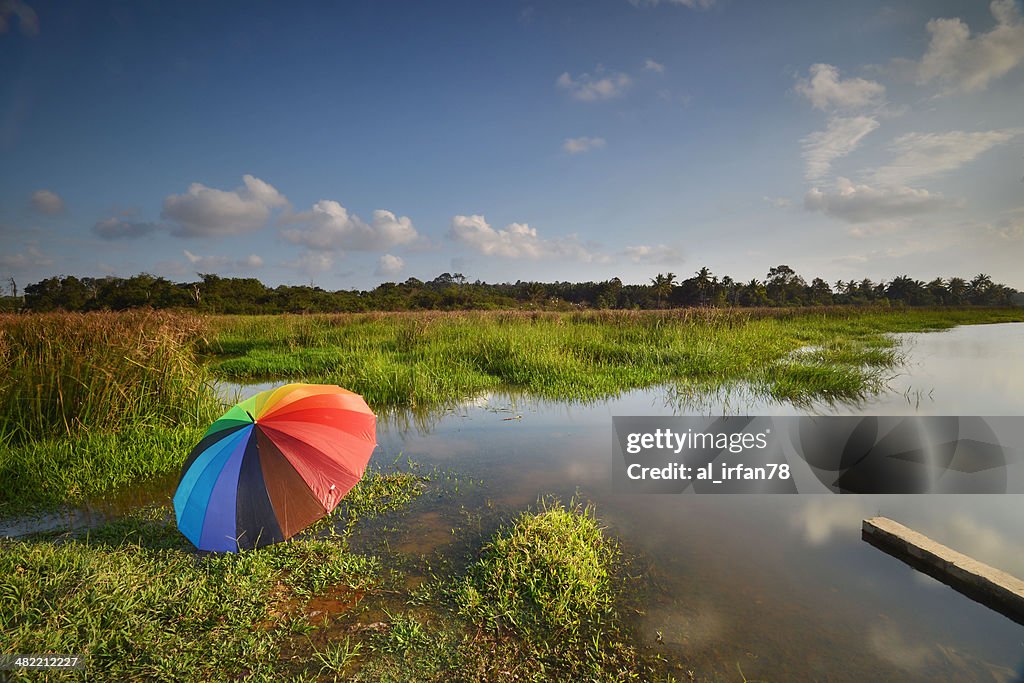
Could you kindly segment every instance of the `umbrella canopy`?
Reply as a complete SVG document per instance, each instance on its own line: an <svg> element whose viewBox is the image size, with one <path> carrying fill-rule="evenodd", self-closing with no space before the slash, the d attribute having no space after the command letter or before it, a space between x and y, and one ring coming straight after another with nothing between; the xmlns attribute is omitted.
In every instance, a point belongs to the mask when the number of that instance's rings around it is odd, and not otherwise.
<svg viewBox="0 0 1024 683"><path fill-rule="evenodd" d="M229 551L253 548L285 540L330 512L362 476L376 441L376 418L361 396L334 385L290 384L258 394L240 403L214 422L186 460L173 502L179 530L200 550Z"/></svg>

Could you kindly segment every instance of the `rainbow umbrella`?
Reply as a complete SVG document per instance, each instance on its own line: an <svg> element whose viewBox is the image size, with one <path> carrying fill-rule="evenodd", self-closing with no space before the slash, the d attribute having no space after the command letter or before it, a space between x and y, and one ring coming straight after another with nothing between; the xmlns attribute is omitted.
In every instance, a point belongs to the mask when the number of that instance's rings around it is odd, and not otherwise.
<svg viewBox="0 0 1024 683"><path fill-rule="evenodd" d="M344 495L360 480L376 443L376 418L361 396L334 385L290 384L258 394L236 405L213 424L187 458L173 501L179 530L200 550L237 551L284 541L333 510Z"/></svg>

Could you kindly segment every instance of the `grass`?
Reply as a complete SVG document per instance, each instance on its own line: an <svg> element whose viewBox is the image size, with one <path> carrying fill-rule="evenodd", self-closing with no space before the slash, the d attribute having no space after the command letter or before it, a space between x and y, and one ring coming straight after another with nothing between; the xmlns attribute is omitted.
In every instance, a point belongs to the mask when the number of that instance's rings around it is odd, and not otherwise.
<svg viewBox="0 0 1024 683"><path fill-rule="evenodd" d="M589 626L599 625L611 616L613 597L611 574L619 552L614 542L605 537L591 508L566 507L556 502L544 502L539 513L523 513L512 525L501 531L484 547L480 558L472 567L457 596L461 611L496 631L507 629L525 635L536 632L557 634L577 643Z"/></svg>
<svg viewBox="0 0 1024 683"><path fill-rule="evenodd" d="M99 530L93 537L56 542L0 542L0 628L4 652L76 653L85 656L90 677L95 680L206 680L245 676L258 680L280 680L277 654L281 628L274 625L273 608L294 594L293 585L317 586L323 579L320 568L326 559L331 567L354 567L357 571L332 573L330 579L365 584L378 580L371 563L358 563L343 549L319 541L302 541L274 547L263 552L196 557L154 522L141 520L138 528L129 529L130 522Z"/></svg>
<svg viewBox="0 0 1024 683"><path fill-rule="evenodd" d="M566 680L647 680L652 672L639 658L621 625L615 606L619 591L616 576L620 554L616 541L605 534L591 506L584 507L574 501L566 507L556 500L544 500L536 512L525 512L493 536L457 587L454 600L460 612L482 628L501 648L515 653L526 679L540 675Z"/></svg>
<svg viewBox="0 0 1024 683"><path fill-rule="evenodd" d="M303 605L309 600L341 589L368 593L387 590L394 580L380 557L350 551L346 535L319 537L310 532L293 541L239 554L198 554L176 529L170 509L146 508L80 535L45 535L18 541L0 540L0 653L73 653L85 656L90 680L221 680L239 678L257 681L310 680L339 673L360 655L361 643L352 640L310 649L307 635L319 627L305 618ZM353 489L360 504L337 510L333 522L351 530L357 523L391 512L421 494L423 480L400 471L373 471ZM297 662L283 655L286 647L299 647L304 654Z"/></svg>
<svg viewBox="0 0 1024 683"><path fill-rule="evenodd" d="M87 680L378 681L673 681L658 658L644 658L633 645L616 612L622 582L617 544L602 528L592 508L546 500L537 511L520 514L479 549L469 569L435 581L429 598L413 600L414 590L378 556L352 552L341 537L304 536L286 543L237 554L196 554L175 528L167 508L146 508L81 535L48 534L20 541L0 540L0 653L29 652L70 653L85 656ZM359 520L387 512L396 484L377 474L359 484L381 505L362 507ZM325 596L357 595L348 611L322 614ZM26 672L13 672L13 680L36 680Z"/></svg>
<svg viewBox="0 0 1024 683"><path fill-rule="evenodd" d="M223 411L211 387L212 374L236 380L294 379L335 382L364 394L374 408L443 406L479 391L512 387L555 399L594 399L636 387L670 384L682 395L743 383L780 401L856 400L880 389L902 353L888 333L945 329L958 324L1022 321L1021 309L909 310L892 311L837 308L775 311L680 311L645 313L493 313L203 318L171 313L0 316L0 514L82 500L178 467L209 421ZM372 469L332 516L293 542L238 555L195 555L164 510L145 510L79 536L53 535L0 543L0 652L83 653L94 680L511 680L669 680L637 652L619 614L618 549L590 508L549 502L516 518L482 546L467 570L415 593L395 578L392 559L351 550L349 540L363 520L406 509L431 480L412 465L404 470ZM387 616L372 629L332 637L304 606L340 589L372 602Z"/></svg>
<svg viewBox="0 0 1024 683"><path fill-rule="evenodd" d="M179 428L157 427L146 429L126 429L114 433L87 432L71 437L52 437L28 443L0 445L0 506L0 515L11 514L81 502L116 490L130 483L151 478L177 469L205 430L199 427L184 426Z"/></svg>
<svg viewBox="0 0 1024 683"><path fill-rule="evenodd" d="M678 400L691 401L737 384L778 402L857 401L883 389L902 352L888 333L945 329L958 324L1024 321L1023 309L867 309L838 307L814 309L548 313L499 312L197 317L190 314L138 311L122 313L0 315L0 515L81 500L108 493L128 482L176 470L207 424L224 412L212 386L214 376L237 381L284 379L336 383L363 394L374 409L405 408L435 410L486 390L511 388L554 399L587 400L608 397L632 388L667 384Z"/></svg>
<svg viewBox="0 0 1024 683"><path fill-rule="evenodd" d="M167 508L146 508L80 535L48 534L29 539L0 541L0 653L29 652L72 653L85 656L89 680L410 681L490 680L652 680L653 667L641 660L618 624L615 608L618 548L601 527L592 509L549 501L536 512L522 514L485 544L467 573L436 581L444 587L412 607L412 593L379 556L354 553L342 537L305 535L290 542L237 554L197 554L177 531ZM360 482L362 503L336 514L339 525L396 511L392 501L407 500L422 488L380 472ZM357 612L355 628L338 631L339 614L315 618L310 606L340 592L382 606L386 621L367 624L381 609Z"/></svg>
<svg viewBox="0 0 1024 683"><path fill-rule="evenodd" d="M205 369L195 360L194 345L206 325L199 316L152 312L15 315L0 315L0 438L15 443L57 436L74 436L84 432L113 432L129 429L199 425L216 417L220 409Z"/></svg>
<svg viewBox="0 0 1024 683"><path fill-rule="evenodd" d="M656 312L521 313L439 313L222 317L211 320L212 334L202 348L217 376L239 382L293 378L341 384L364 395L374 408L445 406L481 391L513 387L548 398L588 400L611 396L628 389L674 382L697 394L741 382L778 400L858 400L883 388L888 369L900 360L899 349L887 333L945 329L959 324L1024 321L1021 309L868 309L836 308L761 311L695 310ZM797 354L799 348L816 347L815 353Z"/></svg>
<svg viewBox="0 0 1024 683"><path fill-rule="evenodd" d="M195 346L206 326L198 316L168 313L134 312L127 313L0 315L0 515L38 507L50 507L106 493L134 480L175 470L201 436L206 426L223 411L206 368L196 360Z"/></svg>

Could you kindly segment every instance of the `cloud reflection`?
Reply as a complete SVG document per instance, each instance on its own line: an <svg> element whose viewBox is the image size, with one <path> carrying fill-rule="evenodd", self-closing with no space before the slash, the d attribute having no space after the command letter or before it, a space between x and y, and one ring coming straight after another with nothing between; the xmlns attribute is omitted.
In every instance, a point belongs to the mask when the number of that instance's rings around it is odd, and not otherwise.
<svg viewBox="0 0 1024 683"><path fill-rule="evenodd" d="M804 540L810 545L819 546L829 542L835 534L852 535L857 533L865 516L869 516L868 512L870 508L862 501L844 497L813 496L799 508L791 520L792 526L803 533Z"/></svg>

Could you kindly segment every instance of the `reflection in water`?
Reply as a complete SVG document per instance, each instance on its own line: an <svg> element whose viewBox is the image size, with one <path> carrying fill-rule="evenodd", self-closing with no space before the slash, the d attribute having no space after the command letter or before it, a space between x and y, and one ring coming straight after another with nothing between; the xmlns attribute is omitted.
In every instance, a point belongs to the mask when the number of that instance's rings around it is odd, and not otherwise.
<svg viewBox="0 0 1024 683"><path fill-rule="evenodd" d="M178 472L170 472L165 475L121 489L115 493L90 502L80 507L71 507L9 519L0 519L0 537L15 538L35 533L72 530L94 527L148 505L170 505L173 492L178 480Z"/></svg>
<svg viewBox="0 0 1024 683"><path fill-rule="evenodd" d="M596 503L600 514L629 550L649 559L647 610L636 621L641 639L689 669L731 680L739 662L747 678L850 680L1013 680L1012 669L1024 661L1021 628L860 541L861 519L878 514L890 516L950 546L1000 568L1024 577L1024 544L1018 541L1024 496L691 496L618 494L610 489L611 416L615 415L720 414L803 414L803 409L769 403L734 386L718 404L704 396L700 407L678 405L665 390L636 391L597 404L570 404L503 395L440 418L429 434L414 433L400 425L382 425L382 453L404 452L421 461L443 463L489 483L493 499L516 510L534 504L542 493L570 496L577 490ZM813 412L828 414L1024 414L1024 395L1011 389L1006 377L1024 378L1024 325L999 325L912 336L910 371L893 379L894 391L858 406L812 406ZM963 341L983 333L992 350ZM510 412L523 419L503 421Z"/></svg>
<svg viewBox="0 0 1024 683"><path fill-rule="evenodd" d="M918 672L924 668L926 661L932 653L932 648L925 644L908 642L907 636L895 625L887 621L873 624L869 627L868 638L869 647L882 659L902 669Z"/></svg>
<svg viewBox="0 0 1024 683"><path fill-rule="evenodd" d="M804 539L809 545L816 546L822 545L832 540L833 536L840 533L844 536L848 536L860 530L862 519L871 515L864 501L842 496L838 500L825 496L807 496L808 499L791 519L794 526L803 533Z"/></svg>
<svg viewBox="0 0 1024 683"><path fill-rule="evenodd" d="M403 453L424 464L455 468L462 476L486 482L486 495L500 507L521 511L548 493L567 499L578 491L597 505L598 513L630 553L643 558L648 570L637 579L644 590L644 605L635 618L638 636L674 663L706 677L736 680L738 664L748 679L857 681L876 680L1011 681L1024 658L1020 627L861 542L861 519L875 515L889 516L956 549L1019 576L1024 576L1024 539L1020 533L1024 496L806 496L626 495L611 490L611 416L616 415L726 414L802 415L807 410L769 402L738 385L691 403L679 403L679 395L663 389L628 392L612 400L587 403L548 402L510 393L490 393L452 409L425 412L397 411L380 415L378 462L390 462ZM1024 324L962 327L947 332L908 336L911 362L892 382L893 391L856 406L811 405L811 412L829 414L1024 415ZM417 552L449 548L459 513L447 509L422 515L411 524L408 549ZM241 387L241 398L271 386Z"/></svg>

